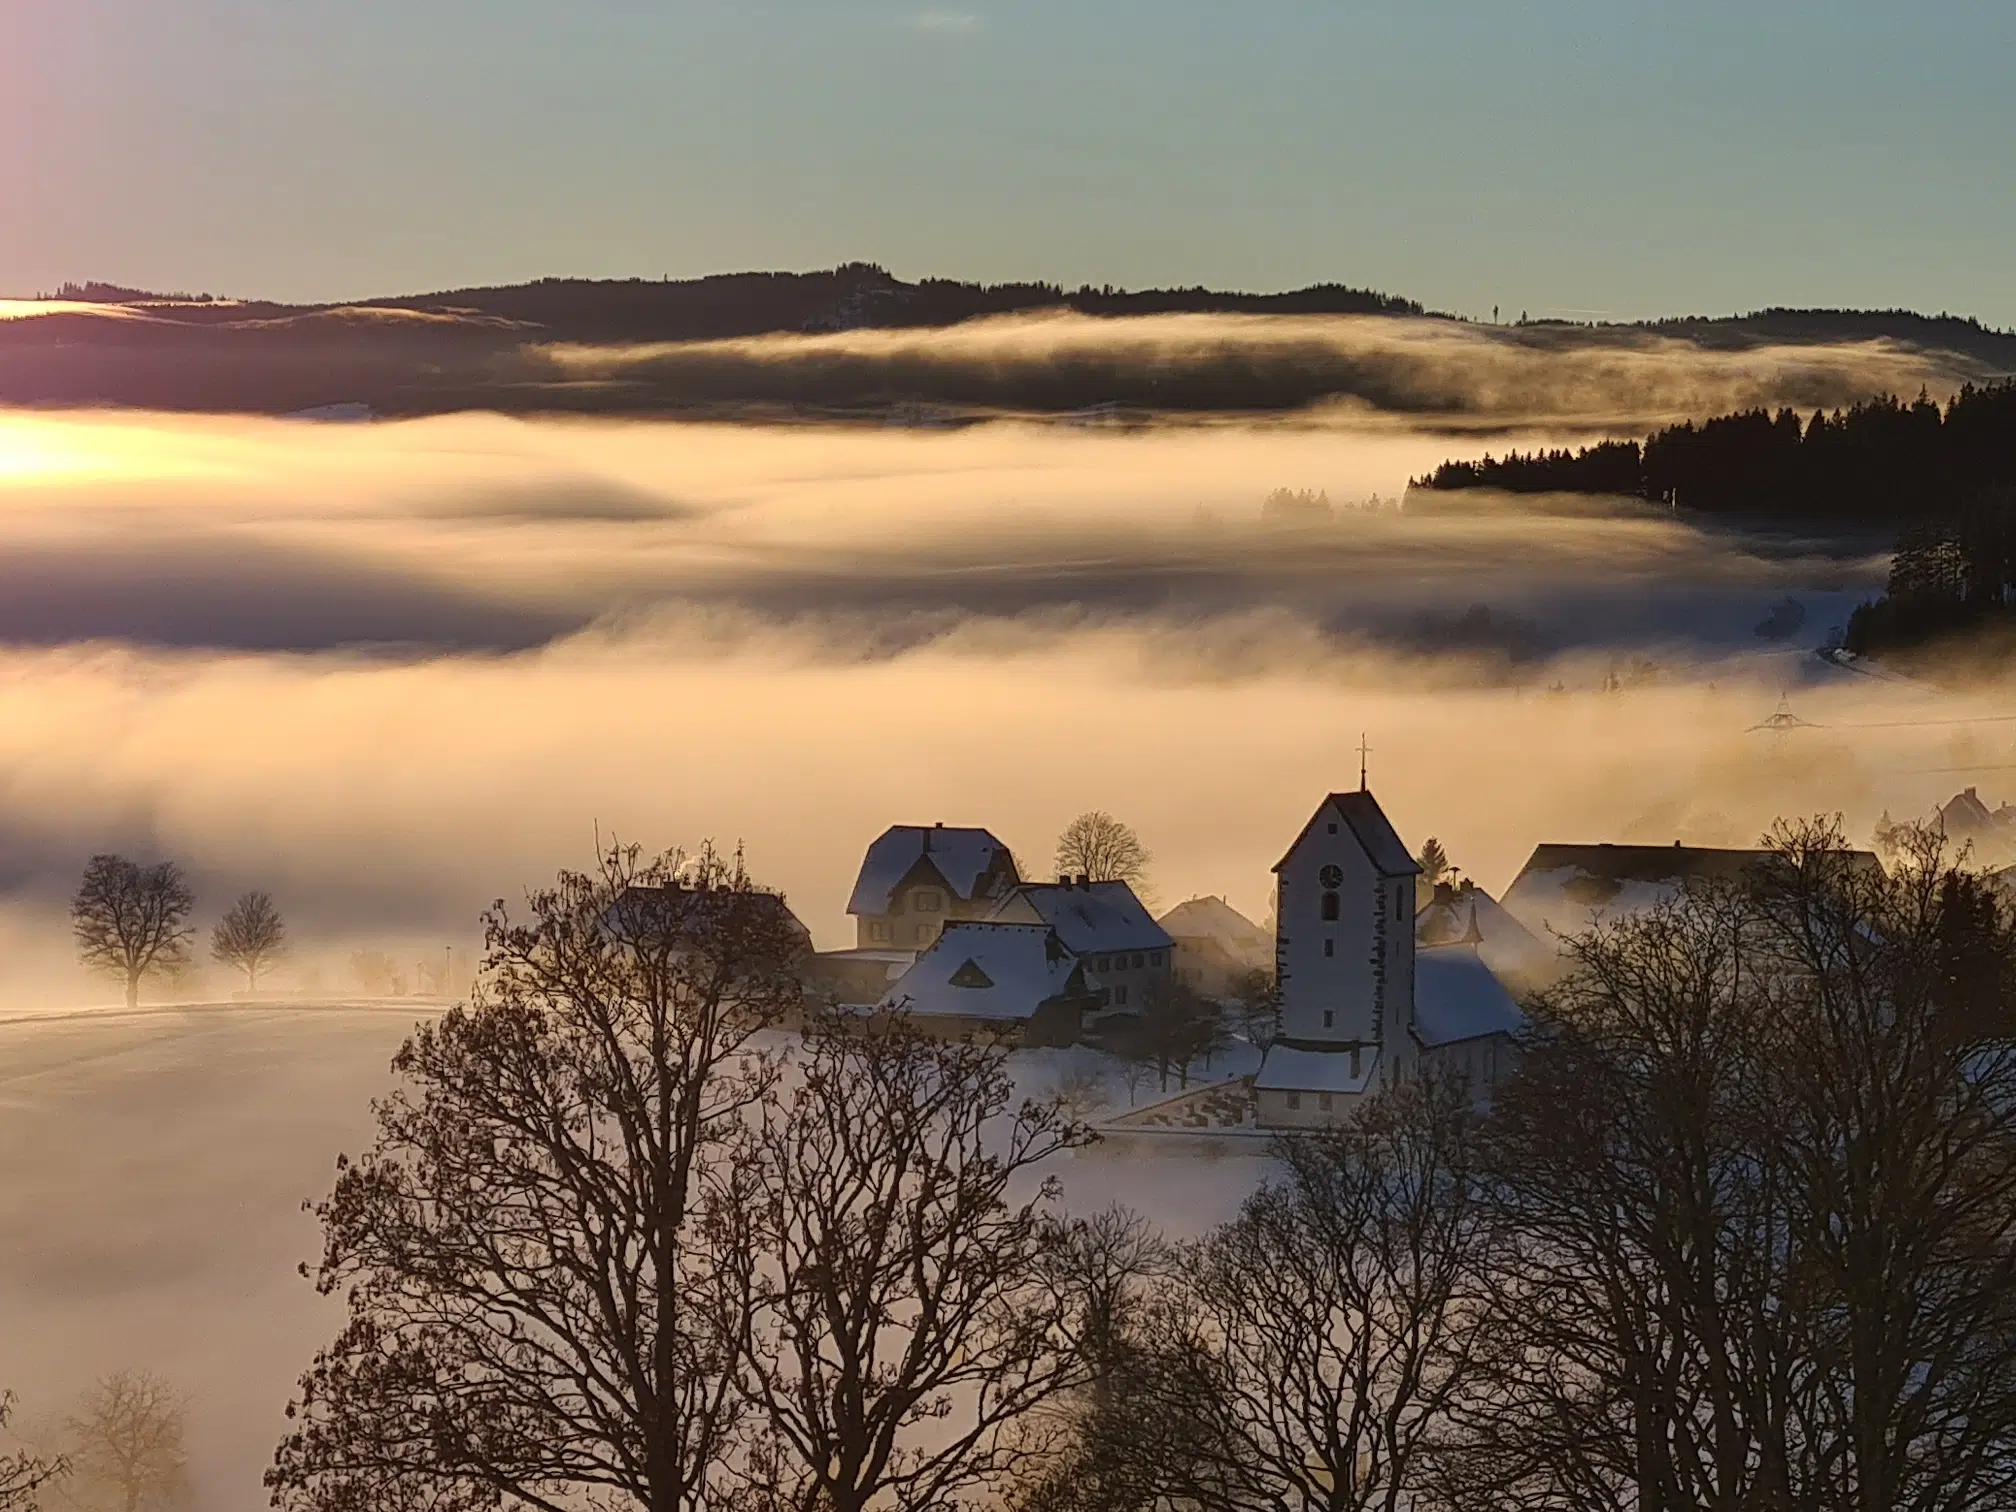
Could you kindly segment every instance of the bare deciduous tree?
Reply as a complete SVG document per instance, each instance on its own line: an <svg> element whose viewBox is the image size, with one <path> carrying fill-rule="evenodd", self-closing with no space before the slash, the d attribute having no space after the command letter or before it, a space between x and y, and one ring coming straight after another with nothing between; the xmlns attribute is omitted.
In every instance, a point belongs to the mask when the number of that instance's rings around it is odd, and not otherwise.
<svg viewBox="0 0 2016 1512"><path fill-rule="evenodd" d="M1450 1407L1473 1382L1486 1277L1492 1264L1491 1232L1474 1165L1474 1117L1462 1082L1426 1075L1372 1100L1346 1125L1276 1146L1287 1174L1250 1197L1239 1217L1196 1246L1179 1269L1178 1299L1191 1339L1186 1399L1201 1422L1197 1443L1216 1448L1209 1475L1187 1491L1198 1505L1238 1512L1293 1506L1342 1512L1408 1507L1421 1495Z"/></svg>
<svg viewBox="0 0 2016 1512"><path fill-rule="evenodd" d="M171 973L186 967L194 932L187 921L195 899L179 867L168 861L144 868L122 856L101 854L91 858L70 908L73 931L81 962L89 969L123 981L127 1007L137 1006L140 983L150 975Z"/></svg>
<svg viewBox="0 0 2016 1512"><path fill-rule="evenodd" d="M286 951L286 930L280 914L267 892L255 890L242 894L212 930L211 951L213 958L245 973L248 993L256 993L260 974L277 961Z"/></svg>
<svg viewBox="0 0 2016 1512"><path fill-rule="evenodd" d="M1153 859L1131 827L1102 810L1087 811L1074 818L1060 836L1055 849L1055 867L1059 874L1086 877L1093 881L1123 881L1138 887L1146 880L1148 868Z"/></svg>
<svg viewBox="0 0 2016 1512"><path fill-rule="evenodd" d="M381 950L363 949L352 953L349 962L352 975L363 992L370 996L404 996L407 988L406 978L391 955Z"/></svg>
<svg viewBox="0 0 2016 1512"><path fill-rule="evenodd" d="M59 1461L46 1460L24 1449L0 1456L0 1512L36 1512L38 1492L66 1467ZM6 1429L13 1415L14 1401L12 1393L0 1393L0 1429Z"/></svg>
<svg viewBox="0 0 2016 1512"><path fill-rule="evenodd" d="M863 1023L829 1017L809 1029L795 1089L761 1118L746 1165L753 1178L748 1200L719 1205L720 1251L732 1259L737 1282L726 1317L743 1328L738 1366L744 1394L758 1416L748 1491L756 1505L786 1512L863 1512L872 1506L924 1511L970 1505L1044 1447L1043 1405L1079 1378L1068 1306L1043 1275L1063 1236L1053 1214L1055 1179L1035 1181L1036 1167L1091 1138L1051 1104L1017 1104L1001 1046L930 1038L897 1015Z"/></svg>
<svg viewBox="0 0 2016 1512"><path fill-rule="evenodd" d="M118 1371L99 1380L64 1421L65 1471L56 1484L62 1500L94 1512L153 1512L187 1505L189 1496L184 1399L165 1379L147 1371Z"/></svg>
<svg viewBox="0 0 2016 1512"><path fill-rule="evenodd" d="M1241 972L1231 985L1241 1031L1250 1044L1263 1052L1270 1048L1279 1034L1281 1018L1279 995L1274 971L1257 968Z"/></svg>
<svg viewBox="0 0 2016 1512"><path fill-rule="evenodd" d="M1848 853L1837 824L1817 822L1777 830L1769 862L1746 887L1702 891L1574 941L1575 971L1540 1001L1521 1071L1501 1088L1490 1157L1504 1226L1519 1245L1493 1313L1491 1370L1459 1414L1469 1440L1447 1500L1467 1508L1811 1509L1815 1512L1989 1512L2016 1494L2016 1058L1999 1018L2016 982L2016 923L1985 880L1948 866L1936 835L1903 833L1889 874Z"/></svg>
<svg viewBox="0 0 2016 1512"><path fill-rule="evenodd" d="M669 856L646 864L634 848L611 847L594 874L567 873L530 900L529 922L513 922L500 903L487 918L486 990L410 1038L394 1062L404 1085L377 1104L378 1140L360 1161L340 1165L334 1193L317 1209L326 1233L318 1289L347 1299L349 1323L306 1373L268 1481L278 1506L296 1509L573 1509L595 1506L686 1512L711 1506L744 1416L712 1294L728 1260L711 1247L702 1209L744 1176L730 1152L775 1078L753 1037L801 1004L802 937L780 899L753 886L737 858Z"/></svg>

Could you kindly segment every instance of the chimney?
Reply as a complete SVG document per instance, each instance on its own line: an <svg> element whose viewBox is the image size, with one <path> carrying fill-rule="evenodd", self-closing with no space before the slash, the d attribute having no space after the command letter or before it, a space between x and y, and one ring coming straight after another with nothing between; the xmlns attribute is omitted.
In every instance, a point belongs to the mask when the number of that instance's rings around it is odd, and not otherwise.
<svg viewBox="0 0 2016 1512"><path fill-rule="evenodd" d="M1089 890L1090 882L1089 875L1081 873L1076 876L1076 884L1078 888Z"/></svg>
<svg viewBox="0 0 2016 1512"><path fill-rule="evenodd" d="M1978 789L1974 786L1970 786L1965 789L1965 795L1968 799L1978 801Z"/></svg>
<svg viewBox="0 0 2016 1512"><path fill-rule="evenodd" d="M1057 875L1056 884L1057 886L1068 889L1071 885L1072 881L1070 874L1061 872Z"/></svg>

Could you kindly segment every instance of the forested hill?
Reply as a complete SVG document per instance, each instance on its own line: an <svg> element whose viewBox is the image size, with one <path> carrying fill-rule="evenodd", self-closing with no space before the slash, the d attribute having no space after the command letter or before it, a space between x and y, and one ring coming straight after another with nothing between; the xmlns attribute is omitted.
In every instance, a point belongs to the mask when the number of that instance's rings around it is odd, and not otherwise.
<svg viewBox="0 0 2016 1512"><path fill-rule="evenodd" d="M1888 396L1804 419L1793 410L1756 410L1666 427L1644 441L1606 441L1589 447L1448 462L1409 485L1410 509L1449 508L1467 491L1484 489L1523 494L1599 494L1635 498L1701 514L1805 521L1813 524L1906 526L1950 512L1979 491L2016 485L2016 381L1963 387L1944 407L1922 395L1909 404Z"/></svg>
<svg viewBox="0 0 2016 1512"><path fill-rule="evenodd" d="M206 296L160 295L103 284L66 285L59 297L91 303L141 305L185 324L237 323L256 317L280 318L332 311L400 311L485 318L536 329L540 339L607 342L716 340L778 333L870 327L911 328L952 325L980 317L1055 309L1105 316L1187 313L1424 315L1420 303L1400 297L1328 282L1283 293L1256 294L1201 288L1131 290L1086 286L1074 290L1042 282L991 285L936 278L907 282L872 264L856 263L818 272L744 272L681 280L543 278L529 283L360 300L339 306L304 306L212 300Z"/></svg>

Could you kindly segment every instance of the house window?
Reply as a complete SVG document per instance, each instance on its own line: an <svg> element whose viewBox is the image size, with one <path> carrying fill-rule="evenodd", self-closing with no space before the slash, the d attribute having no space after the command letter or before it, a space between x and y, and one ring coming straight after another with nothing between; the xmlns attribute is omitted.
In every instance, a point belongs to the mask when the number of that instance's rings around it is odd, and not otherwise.
<svg viewBox="0 0 2016 1512"><path fill-rule="evenodd" d="M941 912L943 907L943 894L934 889L919 889L912 894L912 909L916 912Z"/></svg>
<svg viewBox="0 0 2016 1512"><path fill-rule="evenodd" d="M1329 958L1334 958L1334 940L1326 938L1324 942L1324 957Z"/></svg>
<svg viewBox="0 0 2016 1512"><path fill-rule="evenodd" d="M1158 968L1164 965L1164 953L1160 951L1151 953L1150 960L1150 965Z"/></svg>
<svg viewBox="0 0 2016 1512"><path fill-rule="evenodd" d="M927 942L932 938L933 930L929 924L918 924L915 929L915 938L919 943Z"/></svg>
<svg viewBox="0 0 2016 1512"><path fill-rule="evenodd" d="M868 935L871 940L887 942L891 937L891 926L886 922L873 922L869 924Z"/></svg>
<svg viewBox="0 0 2016 1512"><path fill-rule="evenodd" d="M1128 987L1123 984L1116 986L1113 990L1113 999L1116 1005L1126 1005L1128 998Z"/></svg>
<svg viewBox="0 0 2016 1512"><path fill-rule="evenodd" d="M1109 970L1110 958L1105 956L1101 956L1096 959L1095 966L1096 971L1103 972Z"/></svg>
<svg viewBox="0 0 2016 1512"><path fill-rule="evenodd" d="M1145 959L1143 953L1134 953L1132 957L1132 968L1139 969L1145 965Z"/></svg>
<svg viewBox="0 0 2016 1512"><path fill-rule="evenodd" d="M1330 1029L1334 1027L1334 1010L1325 1010L1323 1013L1323 1028Z"/></svg>
<svg viewBox="0 0 2016 1512"><path fill-rule="evenodd" d="M1337 833L1338 828L1336 822L1330 822L1327 826L1327 832L1333 836Z"/></svg>
<svg viewBox="0 0 2016 1512"><path fill-rule="evenodd" d="M1301 1106L1301 1098L1299 1092L1288 1092L1286 1099L1286 1107L1292 1111L1299 1110Z"/></svg>
<svg viewBox="0 0 2016 1512"><path fill-rule="evenodd" d="M1395 917L1397 922L1405 922L1405 901L1403 891L1395 890Z"/></svg>
<svg viewBox="0 0 2016 1512"><path fill-rule="evenodd" d="M1333 1097L1331 1093L1325 1092L1319 1095L1319 1109L1324 1112L1330 1112L1333 1108Z"/></svg>
<svg viewBox="0 0 2016 1512"><path fill-rule="evenodd" d="M1327 891L1322 894L1321 905L1321 919L1327 922L1337 921L1340 917L1340 895L1334 891Z"/></svg>

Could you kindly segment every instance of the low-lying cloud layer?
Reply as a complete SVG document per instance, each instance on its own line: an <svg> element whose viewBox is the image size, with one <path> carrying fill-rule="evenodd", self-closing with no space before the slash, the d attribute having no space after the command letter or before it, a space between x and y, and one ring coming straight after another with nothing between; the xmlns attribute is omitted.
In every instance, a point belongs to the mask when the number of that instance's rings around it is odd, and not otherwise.
<svg viewBox="0 0 2016 1512"><path fill-rule="evenodd" d="M1750 840L1776 813L1918 811L1969 779L1933 769L2012 762L1996 725L1847 730L1877 720L1968 717L1999 706L1849 678L1826 684L1810 650L1882 576L1868 543L1766 541L1701 533L1658 517L1581 520L1517 514L1425 519L1360 508L1293 528L1262 522L1260 500L1276 486L1387 500L1442 453L1440 440L1384 429L1236 427L1115 434L1003 425L946 433L523 422L477 417L378 427L17 415L0 426L0 758L0 996L27 1007L103 996L72 967L60 908L86 855L105 848L184 861L211 917L246 885L271 889L302 940L293 985L345 990L349 948L470 952L479 909L587 856L597 827L653 845L740 840L828 944L849 938L842 905L863 845L890 822L990 824L1040 873L1056 831L1079 809L1103 805L1133 821L1156 852L1163 899L1215 891L1263 917L1269 865L1325 788L1355 782L1359 736L1370 735L1374 783L1410 843L1436 833L1473 876L1501 887L1537 841L1607 838ZM1783 739L1753 730L1790 686L1801 716L1830 728Z"/></svg>
<svg viewBox="0 0 2016 1512"><path fill-rule="evenodd" d="M566 378L636 385L661 395L793 405L847 404L909 397L980 409L1069 411L1110 402L1156 411L1291 410L1328 403L1349 406L1361 424L1366 411L1456 427L1576 426L1631 430L1754 406L1837 407L1879 393L1946 392L1987 369L1970 359L1879 340L1828 344L1713 347L1632 328L1482 327L1437 318L1169 315L1116 320L1057 314L976 321L947 330L858 329L839 333L632 346L553 344L537 350Z"/></svg>

